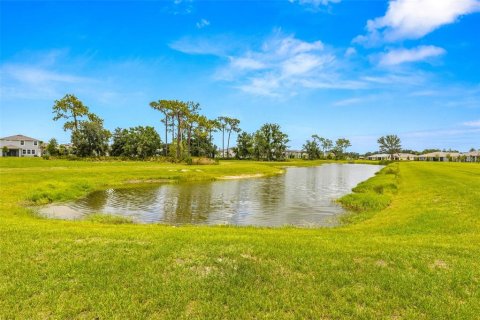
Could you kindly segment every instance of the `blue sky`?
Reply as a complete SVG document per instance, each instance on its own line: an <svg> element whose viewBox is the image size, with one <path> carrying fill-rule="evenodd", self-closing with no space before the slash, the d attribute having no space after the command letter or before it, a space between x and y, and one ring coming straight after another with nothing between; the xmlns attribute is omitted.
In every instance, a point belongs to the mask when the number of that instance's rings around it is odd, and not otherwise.
<svg viewBox="0 0 480 320"><path fill-rule="evenodd" d="M104 119L107 128L153 125L162 133L159 114L147 106L150 101L161 99L197 100L208 117L228 115L240 118L242 129L251 132L266 122L277 122L289 135L291 148L299 148L313 133L333 139L344 136L352 141L351 151L363 152L377 149L376 139L383 134L399 134L405 148L421 150L428 147L466 150L480 147L480 2L476 0L418 0L372 1L334 0L218 1L177 0L173 1L0 1L0 77L0 136L23 133L44 140L55 137L62 142L69 141L69 134L62 131L62 124L53 122L51 112L52 102L67 93L74 93L94 112Z"/></svg>

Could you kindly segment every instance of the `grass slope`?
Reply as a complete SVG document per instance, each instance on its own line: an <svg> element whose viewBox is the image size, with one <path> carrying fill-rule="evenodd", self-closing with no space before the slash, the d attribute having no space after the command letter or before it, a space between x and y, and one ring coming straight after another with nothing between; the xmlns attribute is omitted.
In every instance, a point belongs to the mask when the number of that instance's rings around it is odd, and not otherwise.
<svg viewBox="0 0 480 320"><path fill-rule="evenodd" d="M340 200L359 212L347 218L353 223L335 229L257 228L134 225L107 218L81 222L48 220L33 217L22 205L27 203L65 200L80 196L95 189L121 185L125 181L141 182L166 179L188 180L213 179L227 175L252 174L277 174L280 170L277 164L246 162L222 162L217 166L188 166L152 163L126 162L97 163L19 159L0 159L0 318L78 318L82 319L103 318L240 319L261 318L292 319L296 318L329 319L347 318L374 319L476 319L480 313L480 170L479 164L410 162L391 166L375 177L355 188L356 194ZM379 198L387 200L388 207L376 211L371 208L378 206Z"/></svg>

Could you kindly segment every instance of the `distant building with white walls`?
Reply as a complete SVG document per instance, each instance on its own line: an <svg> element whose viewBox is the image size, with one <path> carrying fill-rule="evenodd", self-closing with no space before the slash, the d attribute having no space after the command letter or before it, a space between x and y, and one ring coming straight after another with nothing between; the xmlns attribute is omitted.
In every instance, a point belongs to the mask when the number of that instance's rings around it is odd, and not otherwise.
<svg viewBox="0 0 480 320"><path fill-rule="evenodd" d="M415 160L419 157L418 156L414 154L404 153L397 153L393 155L393 160ZM367 159L370 160L389 160L391 159L391 155L389 154L373 154L375 155L368 156Z"/></svg>
<svg viewBox="0 0 480 320"><path fill-rule="evenodd" d="M41 141L37 139L32 138L22 135L16 135L12 136L6 137L0 139L0 156L5 157L5 156L16 157L36 157L42 155L41 146Z"/></svg>

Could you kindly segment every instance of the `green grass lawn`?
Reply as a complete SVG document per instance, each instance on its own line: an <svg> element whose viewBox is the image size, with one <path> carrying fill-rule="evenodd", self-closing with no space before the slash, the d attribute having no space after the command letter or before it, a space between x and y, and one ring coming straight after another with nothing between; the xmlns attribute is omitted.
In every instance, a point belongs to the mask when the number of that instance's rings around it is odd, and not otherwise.
<svg viewBox="0 0 480 320"><path fill-rule="evenodd" d="M335 319L344 318L367 319L478 319L480 312L480 165L465 163L434 163L412 162L391 165L373 178L355 188L356 193L339 200L355 212L344 219L350 223L342 227L322 229L187 226L183 227L105 223L105 219L77 222L41 219L35 216L23 206L75 198L97 189L173 179L181 181L212 180L222 176L257 174L279 174L281 164L230 161L211 166L191 166L146 162L91 162L31 159L0 159L0 319L78 318L82 319L183 318L249 319L254 318L289 319ZM316 165L321 162L298 161L286 165Z"/></svg>

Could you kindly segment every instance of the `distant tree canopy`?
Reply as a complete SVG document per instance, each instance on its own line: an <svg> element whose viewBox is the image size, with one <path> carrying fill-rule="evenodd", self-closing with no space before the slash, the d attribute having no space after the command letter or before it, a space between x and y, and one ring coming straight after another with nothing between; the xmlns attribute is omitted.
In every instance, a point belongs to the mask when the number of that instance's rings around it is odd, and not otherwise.
<svg viewBox="0 0 480 320"><path fill-rule="evenodd" d="M309 160L320 159L323 155L320 149L320 147L316 139L311 139L313 140L307 140L303 146L302 150L306 152Z"/></svg>
<svg viewBox="0 0 480 320"><path fill-rule="evenodd" d="M325 158L330 158L334 156L337 159L343 159L352 155L351 153L346 153L347 148L351 146L349 139L341 138L337 139L334 145L332 140L318 136L317 134L312 135L312 140L307 140L303 146L302 150L306 152L310 160Z"/></svg>
<svg viewBox="0 0 480 320"><path fill-rule="evenodd" d="M54 121L65 120L63 129L72 131L71 139L73 147L67 146L59 147L55 140L51 141L48 153L65 155L71 152L79 156L100 156L108 154L136 158L146 158L162 154L180 161L187 160L192 156L205 157L215 157L217 153L217 146L213 143L212 134L220 131L222 140L222 148L220 156L230 158L230 143L232 134L237 134L237 146L233 148L238 159L253 159L271 161L284 160L289 142L288 135L283 132L278 124L267 123L253 133L242 132L239 126L241 120L225 116L210 119L200 113L201 109L200 104L192 101L170 100L161 100L153 101L149 104L151 108L162 113L161 122L164 127L164 143L154 128L139 126L126 129L116 128L113 134L113 142L109 151L109 140L112 134L103 127L103 120L93 113L74 94L66 94L61 100L55 100L53 107ZM307 140L303 147L307 154L309 159L330 158L334 156L338 159L355 156L355 153L345 153L351 145L349 140L344 138L337 139L335 143L331 140L313 134L312 140Z"/></svg>
<svg viewBox="0 0 480 320"><path fill-rule="evenodd" d="M235 149L236 157L239 159L248 159L252 157L253 156L254 148L254 140L253 135L246 132L241 132L237 137L237 145Z"/></svg>
<svg viewBox="0 0 480 320"><path fill-rule="evenodd" d="M142 126L138 126L127 129L116 128L113 134L113 142L111 148L111 156L120 156L136 158L141 158L143 159L157 155L162 147L160 136L153 127L149 126L144 127Z"/></svg>
<svg viewBox="0 0 480 320"><path fill-rule="evenodd" d="M394 159L394 155L398 153L402 150L401 146L401 142L399 137L395 135L387 135L380 137L377 141L379 145L380 151L380 152L389 154L390 155L390 159L392 160Z"/></svg>
<svg viewBox="0 0 480 320"><path fill-rule="evenodd" d="M237 137L237 146L235 149L237 159L253 159L271 161L280 161L285 159L285 153L287 149L287 143L289 142L288 135L282 132L280 126L277 124L266 123L258 130L252 134L245 132L240 133Z"/></svg>
<svg viewBox="0 0 480 320"><path fill-rule="evenodd" d="M421 154L425 154L435 152L441 152L441 150L439 149L424 149L421 153Z"/></svg>
<svg viewBox="0 0 480 320"><path fill-rule="evenodd" d="M77 131L82 122L86 121L102 123L102 120L94 114L90 112L88 107L83 104L75 95L71 94L66 94L63 98L59 100L55 100L53 108L54 117L53 120L56 121L63 119L67 120L64 124L63 128L66 132L68 130Z"/></svg>
<svg viewBox="0 0 480 320"><path fill-rule="evenodd" d="M213 144L212 137L212 133L218 130L222 130L223 136L223 145L225 140L224 138L226 131L228 134L228 144L230 139L230 135L232 131L238 131L239 120L225 117L221 119L222 123L217 119L209 119L205 116L198 113L201 109L200 104L195 102L190 101L186 102L178 100L160 100L149 103L152 108L161 112L164 116L162 120L165 130L165 139L164 156L170 155L178 160L195 155L200 155L210 157L214 157L216 152L216 148ZM168 145L168 136L170 132L172 144Z"/></svg>
<svg viewBox="0 0 480 320"><path fill-rule="evenodd" d="M84 121L79 123L78 127L72 134L72 143L74 147L74 153L78 156L83 157L87 157L104 156L108 154L109 145L109 141L111 134L108 130L104 129L102 123L97 121L93 122L88 121Z"/></svg>
<svg viewBox="0 0 480 320"><path fill-rule="evenodd" d="M59 154L59 147L56 139L54 138L53 138L49 140L48 145L46 149L48 155L55 156Z"/></svg>

